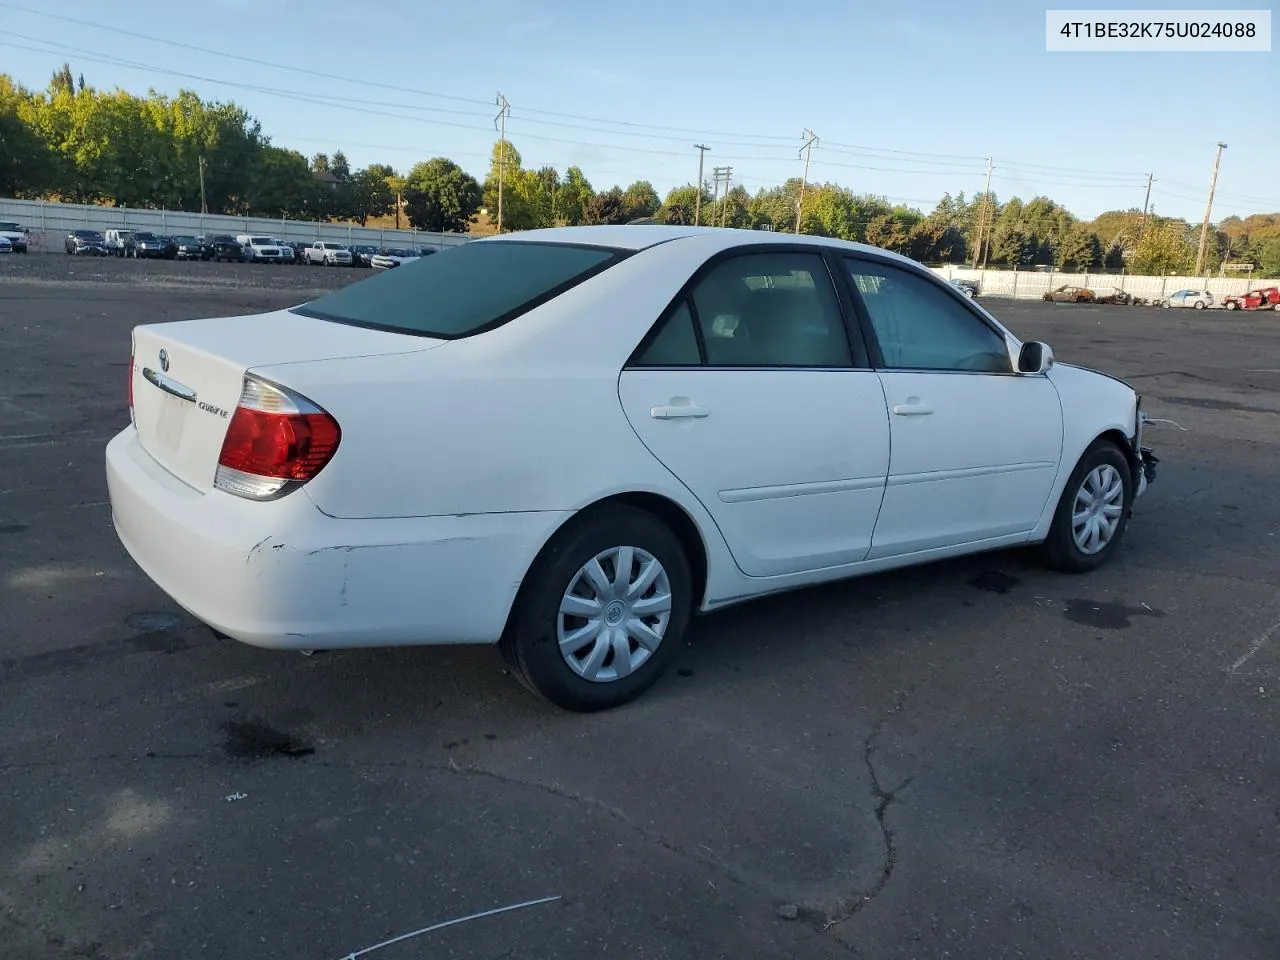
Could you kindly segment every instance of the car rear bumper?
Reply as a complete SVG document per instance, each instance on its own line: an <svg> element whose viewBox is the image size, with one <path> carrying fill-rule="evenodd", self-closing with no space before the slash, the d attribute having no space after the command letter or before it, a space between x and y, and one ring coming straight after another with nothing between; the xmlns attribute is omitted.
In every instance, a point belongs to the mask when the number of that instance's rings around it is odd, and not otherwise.
<svg viewBox="0 0 1280 960"><path fill-rule="evenodd" d="M255 646L295 649L494 642L499 638L520 580L545 539L565 519L565 514L538 512L441 517L338 520L323 514L302 490L267 504L248 501L217 491L202 493L167 473L144 449L132 425L107 444L106 473L114 526L123 545L144 573L193 616L226 636Z"/></svg>

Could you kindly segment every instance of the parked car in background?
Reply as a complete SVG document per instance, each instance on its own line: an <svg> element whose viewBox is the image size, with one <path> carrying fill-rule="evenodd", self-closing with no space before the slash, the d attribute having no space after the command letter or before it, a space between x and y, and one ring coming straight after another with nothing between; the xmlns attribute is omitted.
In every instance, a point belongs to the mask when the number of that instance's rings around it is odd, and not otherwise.
<svg viewBox="0 0 1280 960"><path fill-rule="evenodd" d="M962 279L953 279L949 282L966 295L966 297L973 298L978 295L978 285L975 281Z"/></svg>
<svg viewBox="0 0 1280 960"><path fill-rule="evenodd" d="M155 258L172 259L176 254L176 245L168 238L149 231L138 231L133 234L129 247L129 256L136 258Z"/></svg>
<svg viewBox="0 0 1280 960"><path fill-rule="evenodd" d="M269 237L263 236L239 235L236 240L242 244L244 261L255 263L279 263L283 261L284 255L279 245Z"/></svg>
<svg viewBox="0 0 1280 960"><path fill-rule="evenodd" d="M99 231L87 229L78 229L70 232L65 240L64 245L65 252L70 255L108 256L108 251L103 234Z"/></svg>
<svg viewBox="0 0 1280 960"><path fill-rule="evenodd" d="M0 221L0 236L9 242L12 253L28 253L28 239L26 231L17 222L7 221Z"/></svg>
<svg viewBox="0 0 1280 960"><path fill-rule="evenodd" d="M315 241L306 249L306 264L311 265L336 266L351 266L353 262L352 252L340 243L329 241Z"/></svg>
<svg viewBox="0 0 1280 960"><path fill-rule="evenodd" d="M1102 304L1123 305L1130 305L1133 300L1130 294L1119 288L1112 288L1108 293L1101 295L1095 297L1095 302Z"/></svg>
<svg viewBox="0 0 1280 960"><path fill-rule="evenodd" d="M1161 305L1165 308L1183 307L1197 309L1206 309L1213 306L1215 301L1212 293L1204 290L1185 289L1176 292L1162 301Z"/></svg>
<svg viewBox="0 0 1280 960"><path fill-rule="evenodd" d="M237 261L243 259L243 249L240 243L231 235L212 235L205 242L206 249L208 258L217 262L230 261Z"/></svg>
<svg viewBox="0 0 1280 960"><path fill-rule="evenodd" d="M370 244L356 244L350 246L349 249L353 258L353 266L364 267L370 267L372 258L378 254L379 250L377 246Z"/></svg>
<svg viewBox="0 0 1280 960"><path fill-rule="evenodd" d="M294 264L296 260L295 250L291 244L283 240L273 238L273 242L279 250L281 255L281 261L288 264Z"/></svg>
<svg viewBox="0 0 1280 960"><path fill-rule="evenodd" d="M1043 301L1062 302L1091 303L1096 299L1093 291L1088 288L1069 285L1064 285L1043 294Z"/></svg>
<svg viewBox="0 0 1280 960"><path fill-rule="evenodd" d="M411 262L421 259L415 250L402 248L388 248L371 258L370 266L375 269L391 269L399 266L404 263Z"/></svg>
<svg viewBox="0 0 1280 960"><path fill-rule="evenodd" d="M181 260L202 260L207 259L205 244L198 237L190 236L177 236L172 239L174 250L174 258Z"/></svg>
<svg viewBox="0 0 1280 960"><path fill-rule="evenodd" d="M125 228L106 230L104 234L105 245L111 255L122 258L128 255L133 241L134 230Z"/></svg>
<svg viewBox="0 0 1280 960"><path fill-rule="evenodd" d="M1256 310L1269 309L1280 310L1280 288L1274 287L1251 290L1242 295L1232 295L1224 297L1222 305L1226 310Z"/></svg>
<svg viewBox="0 0 1280 960"><path fill-rule="evenodd" d="M288 243L294 253L295 263L301 264L306 262L306 258L305 253L310 244L309 242L301 241L295 241Z"/></svg>
<svg viewBox="0 0 1280 960"><path fill-rule="evenodd" d="M647 225L549 229L479 240L269 314L142 324L132 329L129 419L105 450L110 515L122 544L143 571L191 615L224 636L261 647L305 650L443 643L495 643L520 682L563 708L598 711L638 697L673 664L691 616L766 594L1004 547L1036 547L1047 566L1074 574L1099 569L1121 548L1134 503L1155 477L1156 459L1142 442L1147 417L1131 384L1054 358L1047 343L1020 340L988 312L920 264L880 249L827 238ZM565 445L566 430L591 442Z"/></svg>

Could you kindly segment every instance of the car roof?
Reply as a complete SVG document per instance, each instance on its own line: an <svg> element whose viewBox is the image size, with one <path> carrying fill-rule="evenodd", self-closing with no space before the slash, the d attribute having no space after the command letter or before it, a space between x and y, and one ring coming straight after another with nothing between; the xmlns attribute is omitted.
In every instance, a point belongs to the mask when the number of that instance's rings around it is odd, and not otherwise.
<svg viewBox="0 0 1280 960"><path fill-rule="evenodd" d="M583 244L635 251L676 240L696 240L703 251L709 253L715 250L754 245L767 245L780 243L835 247L855 252L864 252L914 265L915 261L884 249L834 238L768 231L705 227L636 224L632 225L603 225L547 228L480 238L472 242L512 241Z"/></svg>

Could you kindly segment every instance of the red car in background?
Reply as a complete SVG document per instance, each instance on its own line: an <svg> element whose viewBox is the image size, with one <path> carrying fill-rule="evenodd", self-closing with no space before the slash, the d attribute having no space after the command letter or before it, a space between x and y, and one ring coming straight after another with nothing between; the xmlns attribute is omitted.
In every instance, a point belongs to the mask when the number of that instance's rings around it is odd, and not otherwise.
<svg viewBox="0 0 1280 960"><path fill-rule="evenodd" d="M1223 301L1224 308L1228 310L1235 310L1280 309L1280 288L1274 287L1251 290L1242 295L1233 295L1225 297Z"/></svg>

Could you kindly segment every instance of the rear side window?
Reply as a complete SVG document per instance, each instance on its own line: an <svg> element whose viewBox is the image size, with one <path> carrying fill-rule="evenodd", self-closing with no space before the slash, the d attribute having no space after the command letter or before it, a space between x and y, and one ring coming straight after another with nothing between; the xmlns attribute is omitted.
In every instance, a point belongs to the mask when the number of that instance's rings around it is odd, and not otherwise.
<svg viewBox="0 0 1280 960"><path fill-rule="evenodd" d="M522 241L485 241L463 244L436 255L405 263L399 267L337 290L292 310L296 313L331 321L404 333L448 339L467 336L498 325L554 297L621 259L625 254L606 248Z"/></svg>

